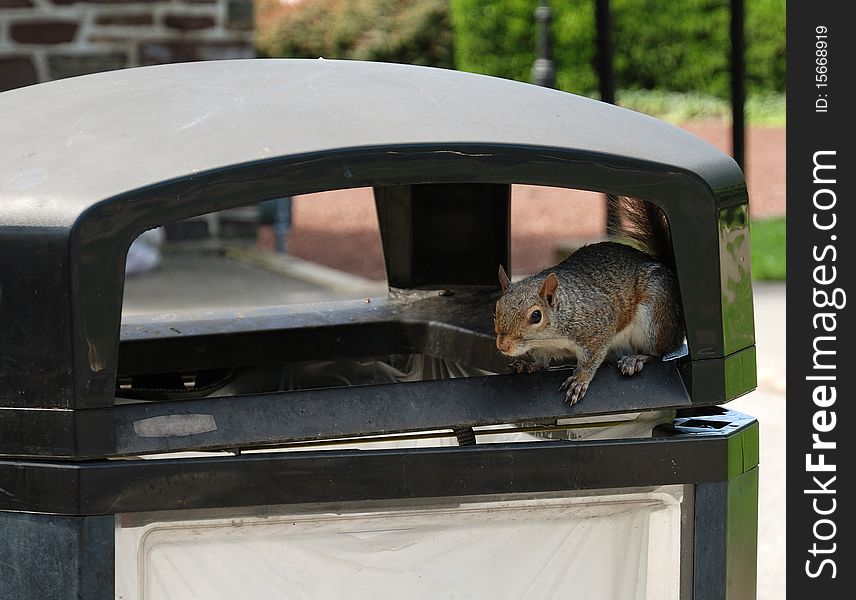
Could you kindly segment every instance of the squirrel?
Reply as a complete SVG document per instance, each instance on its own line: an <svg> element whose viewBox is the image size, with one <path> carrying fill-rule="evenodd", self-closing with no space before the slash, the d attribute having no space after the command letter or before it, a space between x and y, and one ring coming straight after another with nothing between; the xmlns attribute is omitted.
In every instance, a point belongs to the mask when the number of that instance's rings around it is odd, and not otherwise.
<svg viewBox="0 0 856 600"><path fill-rule="evenodd" d="M547 368L552 360L576 356L576 371L560 386L570 406L582 399L595 373L611 350L618 353L618 368L626 377L640 372L646 362L680 348L684 340L683 315L668 226L663 210L645 201L628 197L607 196L615 220L609 227L636 246L610 241L582 246L558 265L512 284L502 265L499 266L499 279L503 292L495 306L496 346L500 352L515 359L508 365L515 372L531 372Z"/></svg>

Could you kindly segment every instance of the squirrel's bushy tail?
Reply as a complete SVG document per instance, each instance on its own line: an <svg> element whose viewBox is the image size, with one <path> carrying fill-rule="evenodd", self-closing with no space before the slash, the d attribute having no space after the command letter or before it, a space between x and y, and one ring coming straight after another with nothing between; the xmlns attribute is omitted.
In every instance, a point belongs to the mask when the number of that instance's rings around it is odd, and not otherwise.
<svg viewBox="0 0 856 600"><path fill-rule="evenodd" d="M626 238L642 250L660 262L674 268L675 262L669 226L664 212L653 203L632 197L608 195L607 197L610 208L611 219L608 225L608 229L611 234Z"/></svg>

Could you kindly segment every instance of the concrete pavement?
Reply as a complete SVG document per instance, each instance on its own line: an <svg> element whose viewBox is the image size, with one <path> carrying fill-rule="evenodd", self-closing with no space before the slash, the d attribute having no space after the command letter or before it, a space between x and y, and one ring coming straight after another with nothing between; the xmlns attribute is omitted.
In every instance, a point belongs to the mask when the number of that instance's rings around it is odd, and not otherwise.
<svg viewBox="0 0 856 600"><path fill-rule="evenodd" d="M190 251L165 253L160 266L151 271L126 278L123 314L133 314L233 307L242 308L354 299L385 293L385 284L344 273L286 255L266 255L235 246L224 251L196 247Z"/></svg>
<svg viewBox="0 0 856 600"><path fill-rule="evenodd" d="M729 403L728 407L756 417L760 426L759 517L758 554L758 600L780 600L786 597L785 590L786 573L785 562L786 471L785 466L786 443L785 328L785 284L758 282L754 287L757 359L759 384L757 390Z"/></svg>

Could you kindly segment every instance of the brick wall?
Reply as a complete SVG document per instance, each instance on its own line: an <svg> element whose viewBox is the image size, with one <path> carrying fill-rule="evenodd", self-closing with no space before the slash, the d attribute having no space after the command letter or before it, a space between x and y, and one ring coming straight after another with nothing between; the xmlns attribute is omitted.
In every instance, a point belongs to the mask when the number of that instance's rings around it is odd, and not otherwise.
<svg viewBox="0 0 856 600"><path fill-rule="evenodd" d="M0 0L0 91L49 80L120 68L182 61L246 58L254 57L252 0Z"/></svg>

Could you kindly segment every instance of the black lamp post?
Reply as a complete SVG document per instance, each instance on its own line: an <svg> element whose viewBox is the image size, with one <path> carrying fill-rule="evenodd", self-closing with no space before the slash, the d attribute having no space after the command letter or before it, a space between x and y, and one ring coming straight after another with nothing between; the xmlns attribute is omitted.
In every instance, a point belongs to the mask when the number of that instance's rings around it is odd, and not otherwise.
<svg viewBox="0 0 856 600"><path fill-rule="evenodd" d="M532 68L532 81L537 85L551 88L555 87L555 71L552 59L551 37L549 30L549 26L551 19L551 13L548 0L542 0L535 11L535 18L539 25L538 42L538 52Z"/></svg>
<svg viewBox="0 0 856 600"><path fill-rule="evenodd" d="M599 83L599 88L601 100L611 104L615 104L615 89L613 67L612 22L609 0L595 0L596 39L597 54L596 59Z"/></svg>
<svg viewBox="0 0 856 600"><path fill-rule="evenodd" d="M746 74L745 63L744 0L731 0L730 28L731 48L731 91L732 113L732 156L741 168L745 170L745 78Z"/></svg>

